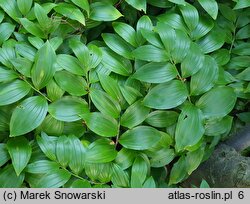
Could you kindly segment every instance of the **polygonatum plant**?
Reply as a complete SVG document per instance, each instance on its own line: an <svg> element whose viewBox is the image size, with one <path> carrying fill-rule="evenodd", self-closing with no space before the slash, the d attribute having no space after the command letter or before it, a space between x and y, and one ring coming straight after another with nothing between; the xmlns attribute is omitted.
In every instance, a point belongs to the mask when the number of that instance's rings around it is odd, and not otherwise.
<svg viewBox="0 0 250 204"><path fill-rule="evenodd" d="M147 188L179 186L197 167L211 155L215 146L235 129L250 122L250 2L246 0L85 0L0 0L0 187L78 187L82 188L97 187L143 187Z"/></svg>

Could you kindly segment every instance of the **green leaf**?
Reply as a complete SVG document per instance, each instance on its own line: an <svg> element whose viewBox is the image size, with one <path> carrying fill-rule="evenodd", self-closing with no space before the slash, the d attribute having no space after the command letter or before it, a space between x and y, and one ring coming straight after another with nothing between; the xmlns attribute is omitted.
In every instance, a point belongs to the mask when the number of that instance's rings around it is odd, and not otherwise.
<svg viewBox="0 0 250 204"><path fill-rule="evenodd" d="M144 105L151 108L160 109L170 109L178 106L182 104L186 99L188 95L188 92L185 84L178 80L173 80L171 81L166 83L160 84L154 87L150 90L146 96L143 101ZM169 97L164 97L167 96Z"/></svg>
<svg viewBox="0 0 250 204"><path fill-rule="evenodd" d="M158 48L152 45L144 45L139 47L132 52L136 60L137 59L152 62L165 62L169 60L169 57L165 50L161 49Z"/></svg>
<svg viewBox="0 0 250 204"><path fill-rule="evenodd" d="M208 92L203 95L197 102L196 104L202 111L205 117L208 118L223 117L230 113L232 109L233 109L236 102L236 95L233 88L224 86L220 86L222 87L217 87L212 89ZM215 106L215 102L216 100L216 104Z"/></svg>
<svg viewBox="0 0 250 204"><path fill-rule="evenodd" d="M133 76L135 78L141 81L147 82L150 83L162 83L167 82L173 79L177 76L178 73L176 67L170 63L162 62L156 63L158 62L151 62L141 67L137 70Z"/></svg>
<svg viewBox="0 0 250 204"><path fill-rule="evenodd" d="M219 50L215 52L211 55L215 60L219 66L221 66L225 65L229 62L231 57L230 54L229 50L225 49L219 49Z"/></svg>
<svg viewBox="0 0 250 204"><path fill-rule="evenodd" d="M47 100L40 96L34 96L29 98L28 98L23 101L15 108L11 117L10 124L10 136L13 137L22 135L27 133L30 132L36 128L42 123L46 116L48 109L48 105Z"/></svg>
<svg viewBox="0 0 250 204"><path fill-rule="evenodd" d="M106 139L99 139L89 145L88 149L86 153L86 162L89 163L105 163L113 161L116 157L117 156L117 152L115 149L114 143L111 142L113 141Z"/></svg>
<svg viewBox="0 0 250 204"><path fill-rule="evenodd" d="M128 168L133 165L134 160L137 155L137 152L136 151L124 148L122 148L118 153L116 158L115 161L119 166L120 167L124 170Z"/></svg>
<svg viewBox="0 0 250 204"><path fill-rule="evenodd" d="M132 72L132 66L130 61L120 56L108 49L104 49L106 48L102 49L103 56L102 63L104 66L106 68L115 73L125 76L129 76Z"/></svg>
<svg viewBox="0 0 250 204"><path fill-rule="evenodd" d="M86 11L89 17L90 8L88 0L71 0L74 4Z"/></svg>
<svg viewBox="0 0 250 204"><path fill-rule="evenodd" d="M123 170L119 165L115 164L113 164L112 169L112 175L111 180L114 185L118 187L125 187L123 188L129 187L129 178L128 173Z"/></svg>
<svg viewBox="0 0 250 204"><path fill-rule="evenodd" d="M133 51L133 47L119 36L116 34L104 33L103 32L102 37L104 41L110 49L114 51L116 53L129 59L132 59L133 57L134 56L130 53Z"/></svg>
<svg viewBox="0 0 250 204"><path fill-rule="evenodd" d="M248 26L245 26L239 30L236 34L236 39L240 40L245 39L249 39L250 37L250 25L246 25Z"/></svg>
<svg viewBox="0 0 250 204"><path fill-rule="evenodd" d="M170 2L181 5L185 6L186 4L185 0L167 0Z"/></svg>
<svg viewBox="0 0 250 204"><path fill-rule="evenodd" d="M180 182L185 178L187 174L186 169L186 159L184 155L182 156L181 156L179 160L175 163L171 170L170 175L169 185L174 184L176 184Z"/></svg>
<svg viewBox="0 0 250 204"><path fill-rule="evenodd" d="M235 5L234 9L241 9L245 8L250 7L250 2L247 0L238 0L236 5Z"/></svg>
<svg viewBox="0 0 250 204"><path fill-rule="evenodd" d="M65 71L58 71L60 72L56 72L54 77L55 79L55 80L60 87L60 88L64 90L70 94L74 96L79 96L86 95L87 93L87 83L84 78L70 73L71 72Z"/></svg>
<svg viewBox="0 0 250 204"><path fill-rule="evenodd" d="M56 156L58 161L63 167L67 167L67 166L71 159L71 153L70 155L71 150L70 141L68 137L66 136L60 136L57 141L56 146Z"/></svg>
<svg viewBox="0 0 250 204"><path fill-rule="evenodd" d="M148 171L148 167L147 163L141 155L140 155L138 156L137 156L133 164L131 172L131 187L134 188L140 188L144 182L146 178Z"/></svg>
<svg viewBox="0 0 250 204"><path fill-rule="evenodd" d="M137 40L139 45L140 45L144 44L145 40L142 35L142 30L153 30L153 25L150 18L147 16L145 15L141 17L138 21L136 26L137 34Z"/></svg>
<svg viewBox="0 0 250 204"><path fill-rule="evenodd" d="M120 116L121 108L119 104L116 100L111 97L106 93L102 91L92 88L90 90L90 96L93 103L98 110L104 114L110 116L114 118L118 118Z"/></svg>
<svg viewBox="0 0 250 204"><path fill-rule="evenodd" d="M24 28L30 33L35 36L40 38L45 39L46 37L41 28L36 24L26 18L21 18L19 19Z"/></svg>
<svg viewBox="0 0 250 204"><path fill-rule="evenodd" d="M35 15L37 20L43 31L47 32L49 29L52 23L50 19L51 18L48 18L46 10L41 6L39 4L35 3L34 10Z"/></svg>
<svg viewBox="0 0 250 204"><path fill-rule="evenodd" d="M24 16L29 12L32 6L33 0L17 0L17 4L18 8Z"/></svg>
<svg viewBox="0 0 250 204"><path fill-rule="evenodd" d="M15 45L16 51L17 49L18 54L30 61L30 62L34 62L35 58L35 57L37 50L31 46L25 43L19 43ZM23 59L22 57L21 59Z"/></svg>
<svg viewBox="0 0 250 204"><path fill-rule="evenodd" d="M106 137L110 137L115 136L118 134L118 123L115 119L110 116L97 112L91 112L93 113L82 114L81 116L84 120L88 128L92 131L100 136Z"/></svg>
<svg viewBox="0 0 250 204"><path fill-rule="evenodd" d="M115 32L127 42L131 44L132 46L137 47L138 45L137 40L137 36L136 32L133 27L125 23L119 22L113 22L112 24L115 31Z"/></svg>
<svg viewBox="0 0 250 204"><path fill-rule="evenodd" d="M42 132L41 135L41 137L39 136L36 137L37 142L40 148L46 156L50 159L54 161L56 160L56 142L54 137L51 137L46 134L47 133ZM56 140L58 139L57 137Z"/></svg>
<svg viewBox="0 0 250 204"><path fill-rule="evenodd" d="M80 179L82 180L76 180L71 184L70 188L91 188L91 186L90 182L84 179Z"/></svg>
<svg viewBox="0 0 250 204"><path fill-rule="evenodd" d="M147 126L139 126L127 131L123 134L121 136L119 140L119 143L126 148L130 149L139 150L143 150L148 149L154 145L160 140L161 136L160 132L157 130L151 127Z"/></svg>
<svg viewBox="0 0 250 204"><path fill-rule="evenodd" d="M126 110L123 114L121 118L121 124L122 126L130 128L130 129L142 123L146 118L149 113L150 109L146 107L143 105L141 100L139 100L129 107Z"/></svg>
<svg viewBox="0 0 250 204"><path fill-rule="evenodd" d="M26 168L25 167L25 172L31 173L34 174L42 174L46 172L46 173L55 171L56 170L60 168L58 167L60 167L58 163L52 161L46 160L41 160L28 164Z"/></svg>
<svg viewBox="0 0 250 204"><path fill-rule="evenodd" d="M151 44L159 48L164 48L163 44L160 38L159 34L151 30L143 29L142 28L141 33L143 37L144 38Z"/></svg>
<svg viewBox="0 0 250 204"><path fill-rule="evenodd" d="M211 120L206 121L205 128L205 135L212 136L218 136L222 135L227 134L230 132L232 126L233 118L234 117L229 116L225 116L225 117L217 119Z"/></svg>
<svg viewBox="0 0 250 204"><path fill-rule="evenodd" d="M56 55L54 50L48 41L38 50L38 51L36 55L35 62L35 63L31 71L32 81L36 88L40 89L46 86L52 78L54 75L56 71L54 65L54 64L56 60Z"/></svg>
<svg viewBox="0 0 250 204"><path fill-rule="evenodd" d="M119 87L122 94L125 99L128 103L129 104L131 105L136 101L138 97L142 97L142 94L136 89L132 87L128 86L124 86L120 85Z"/></svg>
<svg viewBox="0 0 250 204"><path fill-rule="evenodd" d="M201 164L204 154L204 152L205 148L203 147L200 148L194 151L190 152L187 153L186 160L187 169L186 169L188 174L191 175L192 172L197 169L200 164Z"/></svg>
<svg viewBox="0 0 250 204"><path fill-rule="evenodd" d="M74 74L82 76L83 75L85 75L85 71L81 66L80 62L74 57L70 55L64 54L59 54L58 56L57 54L57 59L56 61L58 66Z"/></svg>
<svg viewBox="0 0 250 204"><path fill-rule="evenodd" d="M195 28L199 22L199 14L197 10L193 5L186 3L184 4L186 5L180 5L179 7L185 22L186 23L188 27L191 31L195 29Z"/></svg>
<svg viewBox="0 0 250 204"><path fill-rule="evenodd" d="M19 19L22 15L19 10L17 5L17 1L15 0L0 0L0 7L12 18L16 21L18 21L18 17Z"/></svg>
<svg viewBox="0 0 250 204"><path fill-rule="evenodd" d="M199 95L206 92L212 88L216 82L218 78L218 66L216 62L213 58L209 56L205 56L204 65L196 74L191 77L190 89L191 95Z"/></svg>
<svg viewBox="0 0 250 204"><path fill-rule="evenodd" d="M216 1L217 0L198 0L198 1L205 11L215 20L216 20L218 13L218 5Z"/></svg>
<svg viewBox="0 0 250 204"><path fill-rule="evenodd" d="M145 0L127 0L125 1L133 7L140 11L144 11L146 14L147 5L147 1Z"/></svg>
<svg viewBox="0 0 250 204"><path fill-rule="evenodd" d="M92 20L99 21L113 21L123 16L115 7L110 4L108 4L104 2L95 2L90 5L90 17Z"/></svg>
<svg viewBox="0 0 250 204"><path fill-rule="evenodd" d="M199 46L195 43L191 43L189 51L184 59L181 63L181 69L182 77L188 77L192 75L197 73L200 69L202 69L205 63L205 61L204 63L205 58Z"/></svg>
<svg viewBox="0 0 250 204"><path fill-rule="evenodd" d="M53 9L58 13L59 13L64 16L70 19L75 20L82 24L83 25L85 25L85 18L83 14L80 9L79 9L75 6L71 4L65 3L60 3Z"/></svg>
<svg viewBox="0 0 250 204"><path fill-rule="evenodd" d="M4 165L10 158L9 154L7 150L6 144L4 143L0 143L0 167Z"/></svg>
<svg viewBox="0 0 250 204"><path fill-rule="evenodd" d="M55 171L43 174L35 183L34 186L31 187L35 188L57 188L62 186L70 179L71 175L67 170L61 169L57 169L59 170L55 170Z"/></svg>
<svg viewBox="0 0 250 204"><path fill-rule="evenodd" d="M250 81L250 67L243 70L243 71L239 73L236 77L239 79L247 81Z"/></svg>
<svg viewBox="0 0 250 204"><path fill-rule="evenodd" d="M56 82L52 79L48 84L46 87L47 94L49 99L53 101L55 101L59 99L64 95L65 91L60 88Z"/></svg>
<svg viewBox="0 0 250 204"><path fill-rule="evenodd" d="M156 184L152 176L148 178L143 185L143 188L156 188Z"/></svg>
<svg viewBox="0 0 250 204"><path fill-rule="evenodd" d="M170 163L175 157L175 153L173 149L170 149L165 147L165 148L160 149L160 150L153 153L150 157L151 157L150 162L151 167L157 168L162 167Z"/></svg>
<svg viewBox="0 0 250 204"><path fill-rule="evenodd" d="M165 12L165 13L158 16L157 19L158 19L160 23L162 23L166 25L168 25L168 27L173 28L177 30L182 31L186 33L187 33L187 28L184 21L183 20L182 16L176 13L170 12Z"/></svg>
<svg viewBox="0 0 250 204"><path fill-rule="evenodd" d="M30 86L26 83L20 80L16 80L14 81L5 83L1 83L0 86L0 106L11 104L21 99L29 93L31 89Z"/></svg>
<svg viewBox="0 0 250 204"><path fill-rule="evenodd" d="M4 42L9 39L9 38L12 34L14 32L15 26L15 25L8 23L1 23L0 26L0 45Z"/></svg>
<svg viewBox="0 0 250 204"><path fill-rule="evenodd" d="M0 188L20 188L23 183L25 176L25 175L26 174L22 173L18 176L17 176L15 171L12 165L11 164L6 166L2 169L0 171Z"/></svg>
<svg viewBox="0 0 250 204"><path fill-rule="evenodd" d="M20 174L27 165L30 159L32 151L31 147L28 140L24 137L19 137L17 138L13 138L7 141L7 149L10 155L14 169L18 177Z"/></svg>
<svg viewBox="0 0 250 204"><path fill-rule="evenodd" d="M85 162L86 150L86 149L81 142L76 136L72 135L71 134L68 138L68 139L70 142L70 151L67 153L71 155L69 157L71 158L69 162L69 166L72 171L77 174L78 174L83 170Z"/></svg>
<svg viewBox="0 0 250 204"><path fill-rule="evenodd" d="M107 183L111 181L112 169L112 163L86 163L85 168L86 175L93 181L99 181L101 183ZM95 188L100 188L100 186L97 187L93 186ZM106 185L106 187L110 187L108 186Z"/></svg>
<svg viewBox="0 0 250 204"><path fill-rule="evenodd" d="M196 107L192 105L187 105L182 108L182 112L179 116L176 128L175 135L175 143L176 141L175 147L178 152L184 150L197 144L202 137L205 131L204 127L203 126L203 116L201 110L200 110Z"/></svg>
<svg viewBox="0 0 250 204"><path fill-rule="evenodd" d="M43 122L39 128L39 130L42 129L40 130L50 135L56 135L54 136L61 135L62 135L64 128L64 122L60 121L57 120L50 115L47 115Z"/></svg>
<svg viewBox="0 0 250 204"><path fill-rule="evenodd" d="M161 128L168 127L176 123L178 117L178 113L174 111L164 111L156 110L158 111L151 112L147 117L145 121L150 125L156 127Z"/></svg>
<svg viewBox="0 0 250 204"><path fill-rule="evenodd" d="M88 107L88 105L85 100L76 97L66 96L50 104L48 110L51 115L56 119L61 121L70 122L80 120L79 114L87 113L89 112Z"/></svg>
<svg viewBox="0 0 250 204"><path fill-rule="evenodd" d="M203 179L200 185L200 188L210 188L210 187L206 180Z"/></svg>

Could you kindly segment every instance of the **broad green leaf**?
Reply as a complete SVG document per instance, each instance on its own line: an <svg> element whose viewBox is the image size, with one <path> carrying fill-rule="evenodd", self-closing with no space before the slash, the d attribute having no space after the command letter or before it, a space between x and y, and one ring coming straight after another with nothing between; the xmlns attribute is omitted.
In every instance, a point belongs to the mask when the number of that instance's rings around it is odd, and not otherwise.
<svg viewBox="0 0 250 204"><path fill-rule="evenodd" d="M132 52L136 60L137 59L152 62L165 62L169 60L169 57L166 51L162 49L160 49L152 45L144 45L139 47Z"/></svg>
<svg viewBox="0 0 250 204"><path fill-rule="evenodd" d="M153 177L152 176L150 177L144 182L143 187L144 188L156 188L156 184Z"/></svg>
<svg viewBox="0 0 250 204"><path fill-rule="evenodd" d="M184 59L181 63L181 69L182 77L188 77L192 75L197 73L200 69L202 69L205 63L204 60L205 58L199 46L195 43L191 43L189 51Z"/></svg>
<svg viewBox="0 0 250 204"><path fill-rule="evenodd" d="M53 101L55 101L59 99L64 95L65 91L60 88L56 82L52 79L48 84L46 87L47 94L49 99Z"/></svg>
<svg viewBox="0 0 250 204"><path fill-rule="evenodd" d="M137 152L136 151L124 148L122 148L118 153L116 158L115 161L120 167L124 170L128 168L133 164L134 160L137 155Z"/></svg>
<svg viewBox="0 0 250 204"><path fill-rule="evenodd" d="M61 54L57 55L57 61L56 59L57 65L66 70L74 74L82 76L83 74L84 76L86 72L85 71L82 67L79 61L74 57L70 55L64 54Z"/></svg>
<svg viewBox="0 0 250 204"><path fill-rule="evenodd" d="M15 81L5 83L1 83L0 86L0 106L11 104L21 99L29 93L31 89L29 85L23 81L19 80L15 80Z"/></svg>
<svg viewBox="0 0 250 204"><path fill-rule="evenodd" d="M60 47L61 44L62 46L63 40L61 37L54 37L49 40L49 41L53 49L56 50Z"/></svg>
<svg viewBox="0 0 250 204"><path fill-rule="evenodd" d="M153 24L151 20L148 16L145 15L140 18L139 19L136 26L137 36L137 40L139 45L140 45L144 44L145 40L142 35L142 30L153 30Z"/></svg>
<svg viewBox="0 0 250 204"><path fill-rule="evenodd" d="M194 151L190 152L187 153L186 159L186 163L187 167L186 169L188 174L191 175L192 172L197 169L200 164L201 164L204 154L204 152L205 148L203 147L200 148Z"/></svg>
<svg viewBox="0 0 250 204"><path fill-rule="evenodd" d="M174 111L164 111L156 110L158 111L151 112L147 117L145 121L150 125L156 127L161 128L168 127L176 123L178 117L178 113Z"/></svg>
<svg viewBox="0 0 250 204"><path fill-rule="evenodd" d="M117 156L117 152L115 149L114 143L111 142L113 141L106 139L99 139L101 140L97 140L89 145L88 149L86 152L86 162L89 163L105 163L113 161L116 157Z"/></svg>
<svg viewBox="0 0 250 204"><path fill-rule="evenodd" d="M205 135L212 136L218 136L222 135L227 134L230 132L232 126L233 118L233 117L226 115L228 116L222 117L224 118L214 119L206 121L205 128Z"/></svg>
<svg viewBox="0 0 250 204"><path fill-rule="evenodd" d="M36 3L35 2L34 11L36 18L37 19L40 26L44 32L48 32L52 24L51 20L47 15L46 11L43 7Z"/></svg>
<svg viewBox="0 0 250 204"><path fill-rule="evenodd" d="M219 66L221 66L225 65L229 62L231 57L230 54L229 50L225 49L219 49L219 50L213 53L212 54L211 56L213 57Z"/></svg>
<svg viewBox="0 0 250 204"><path fill-rule="evenodd" d="M58 161L63 167L67 167L68 164L72 158L71 157L72 155L70 154L71 150L70 141L68 137L66 136L60 136L57 141L56 146L56 156Z"/></svg>
<svg viewBox="0 0 250 204"><path fill-rule="evenodd" d="M36 139L37 142L40 148L46 156L47 157L52 160L55 161L56 159L56 140L58 139L57 137L55 141L55 138L47 135L47 134L43 132L42 131L41 136L37 136Z"/></svg>
<svg viewBox="0 0 250 204"><path fill-rule="evenodd" d="M162 83L167 82L173 79L177 76L178 73L176 67L170 63L162 62L158 63L154 62L151 62L141 67L137 70L133 76L135 78L141 81L147 82L150 83Z"/></svg>
<svg viewBox="0 0 250 204"><path fill-rule="evenodd" d="M28 36L28 41L37 49L39 49L43 46L44 42L41 38L32 36L30 36L29 38Z"/></svg>
<svg viewBox="0 0 250 204"><path fill-rule="evenodd" d="M100 48L93 44L89 44L88 47L89 51L88 55L89 53L89 60L87 65L89 69L94 68L98 66L102 60L102 52Z"/></svg>
<svg viewBox="0 0 250 204"><path fill-rule="evenodd" d="M106 48L102 49L103 56L102 63L103 64L105 68L109 69L111 71L124 76L129 76L132 72L132 66L130 61L128 60L127 60L121 56L120 56L108 49L104 49Z"/></svg>
<svg viewBox="0 0 250 204"><path fill-rule="evenodd" d="M208 92L203 95L196 103L197 107L199 107L202 111L205 117L208 118L224 117L225 116L233 109L236 102L236 95L233 88L224 86L220 86L222 87L217 87L212 89Z"/></svg>
<svg viewBox="0 0 250 204"><path fill-rule="evenodd" d="M241 9L245 8L250 7L250 2L247 0L237 0L239 1L235 1L237 2L234 8L235 9Z"/></svg>
<svg viewBox="0 0 250 204"><path fill-rule="evenodd" d="M7 141L7 149L10 155L14 169L18 177L20 174L27 165L30 159L32 151L31 147L28 140L24 137L19 137L17 138L13 138Z"/></svg>
<svg viewBox="0 0 250 204"><path fill-rule="evenodd" d="M56 60L56 55L54 50L51 46L49 42L47 41L44 45L44 46L39 49L36 55L35 59L35 63L31 71L32 81L36 88L40 89L46 86L47 85L54 75L56 71L55 69L54 64Z"/></svg>
<svg viewBox="0 0 250 204"><path fill-rule="evenodd" d="M89 16L90 8L88 0L71 0L74 4L86 11Z"/></svg>
<svg viewBox="0 0 250 204"><path fill-rule="evenodd" d="M20 188L22 186L25 176L25 175L26 174L22 173L18 176L17 176L15 171L12 165L11 164L4 167L4 168L0 170L0 188Z"/></svg>
<svg viewBox="0 0 250 204"><path fill-rule="evenodd" d="M85 172L88 177L93 181L99 181L101 183L107 183L111 181L112 171L112 163L86 163L85 166ZM100 186L97 187L93 186L95 188L100 188Z"/></svg>
<svg viewBox="0 0 250 204"><path fill-rule="evenodd" d="M217 28L215 29L214 29L207 35L203 38L198 41L198 43L204 53L209 53L214 51L217 50L222 47L225 42L225 34L222 29L218 28Z"/></svg>
<svg viewBox="0 0 250 204"><path fill-rule="evenodd" d="M218 66L216 62L213 58L209 56L205 56L204 63L203 62L204 65L196 74L191 77L190 89L191 95L199 95L206 92L212 88L216 82L218 78Z"/></svg>
<svg viewBox="0 0 250 204"><path fill-rule="evenodd" d="M217 0L198 0L198 1L200 4L209 15L215 20L216 20L218 13L218 5L216 1Z"/></svg>
<svg viewBox="0 0 250 204"><path fill-rule="evenodd" d="M236 39L241 40L245 39L249 39L250 37L250 25L248 25L244 27L239 30L236 34Z"/></svg>
<svg viewBox="0 0 250 204"><path fill-rule="evenodd" d="M206 180L203 179L200 185L200 188L210 188L210 187Z"/></svg>
<svg viewBox="0 0 250 204"><path fill-rule="evenodd" d="M70 188L91 188L91 186L90 182L84 179L80 179L82 180L76 180L71 184Z"/></svg>
<svg viewBox="0 0 250 204"><path fill-rule="evenodd" d="M3 45L1 49L0 47L0 62L7 67L11 69L13 69L13 66L11 62L13 60L16 58L16 55L14 47L11 45L5 45L5 46Z"/></svg>
<svg viewBox="0 0 250 204"><path fill-rule="evenodd" d="M187 28L185 23L181 15L177 14L178 13L169 12L165 12L165 13L158 16L157 19L158 19L160 23L164 23L164 24L169 26L170 28L174 28L174 29L182 31L186 33L187 33Z"/></svg>
<svg viewBox="0 0 250 204"><path fill-rule="evenodd" d="M18 21L18 17L19 19L22 15L19 10L17 5L17 1L15 0L0 0L0 7L12 18L16 21Z"/></svg>
<svg viewBox="0 0 250 204"><path fill-rule="evenodd" d="M137 40L137 36L136 32L133 27L125 23L119 22L113 22L112 24L115 31L115 32L127 42L131 44L132 46L137 47L138 45Z"/></svg>
<svg viewBox="0 0 250 204"><path fill-rule="evenodd" d="M137 156L133 164L131 172L131 187L134 188L140 188L144 182L148 173L148 167L147 163L141 155Z"/></svg>
<svg viewBox="0 0 250 204"><path fill-rule="evenodd" d="M129 187L129 177L127 172L122 169L119 165L115 164L113 164L112 169L112 175L111 180L114 185L118 187L125 187L123 188Z"/></svg>
<svg viewBox="0 0 250 204"><path fill-rule="evenodd" d="M70 135L68 138L68 139L70 142L70 151L67 153L70 154L70 155L71 160L69 162L69 166L72 171L77 174L78 174L83 170L85 161L86 149L79 139L75 136L74 135Z"/></svg>
<svg viewBox="0 0 250 204"><path fill-rule="evenodd" d="M25 15L30 11L30 10L32 6L33 0L17 0L17 4L18 8L24 16Z"/></svg>
<svg viewBox="0 0 250 204"><path fill-rule="evenodd" d="M25 58L18 57L18 58L13 59L12 63L16 70L20 73L27 77L30 77L31 75L31 71L32 65L33 65L31 61Z"/></svg>
<svg viewBox="0 0 250 204"><path fill-rule="evenodd" d="M241 69L245 69L245 68L250 66L249 60L250 58L250 56L234 56L236 57L232 57L227 65L228 70L229 69L233 69L237 70Z"/></svg>
<svg viewBox="0 0 250 204"><path fill-rule="evenodd" d="M191 34L191 38L195 39L199 39L204 36L214 27L214 23L212 19L209 18L204 16L200 16L198 25L196 27L192 32Z"/></svg>
<svg viewBox="0 0 250 204"><path fill-rule="evenodd" d="M188 27L191 31L194 30L197 25L199 21L199 14L197 10L193 5L187 3L184 5L180 5L179 7L185 22L186 23Z"/></svg>
<svg viewBox="0 0 250 204"><path fill-rule="evenodd" d="M102 37L104 41L110 49L114 51L116 53L129 59L133 59L133 55L130 53L133 51L133 47L119 36L116 34L104 33L103 32Z"/></svg>
<svg viewBox="0 0 250 204"><path fill-rule="evenodd" d="M148 3L154 6L162 8L167 8L172 6L172 2L171 4L168 0L161 1L157 0L147 0Z"/></svg>
<svg viewBox="0 0 250 204"><path fill-rule="evenodd" d="M15 108L11 117L10 124L10 136L13 137L22 135L27 133L30 132L36 128L42 123L46 116L48 109L48 104L46 100L41 96L35 96L28 98L23 101Z"/></svg>
<svg viewBox="0 0 250 204"><path fill-rule="evenodd" d="M104 2L95 2L90 5L90 17L92 20L99 21L113 21L123 16L115 7L110 4L108 4Z"/></svg>
<svg viewBox="0 0 250 204"><path fill-rule="evenodd" d="M130 128L130 129L142 123L146 118L149 113L150 109L146 107L143 105L141 100L138 101L133 104L134 105L129 106L123 114L121 118L121 122L120 122L122 126Z"/></svg>
<svg viewBox="0 0 250 204"><path fill-rule="evenodd" d="M71 4L65 3L60 3L53 9L58 13L59 13L64 16L70 19L75 20L82 24L83 25L85 25L85 18L83 14L80 9L79 9L75 6Z"/></svg>
<svg viewBox="0 0 250 204"><path fill-rule="evenodd" d="M150 90L146 96L143 101L144 105L151 108L160 109L170 109L178 106L182 104L186 99L188 95L188 92L185 84L178 80L173 80L171 81L166 83L160 84L154 87Z"/></svg>
<svg viewBox="0 0 250 204"><path fill-rule="evenodd" d="M14 32L15 26L15 25L8 23L1 23L0 26L0 45L4 42L9 39L9 38L12 34Z"/></svg>
<svg viewBox="0 0 250 204"><path fill-rule="evenodd" d="M106 93L102 91L92 88L90 90L90 96L93 103L98 110L104 114L110 116L114 118L118 118L120 114L121 110L121 108L118 102L119 101L117 101L111 97Z"/></svg>
<svg viewBox="0 0 250 204"><path fill-rule="evenodd" d="M6 146L8 146L4 143L0 143L0 167L4 165L10 158L8 151Z"/></svg>
<svg viewBox="0 0 250 204"><path fill-rule="evenodd" d="M165 148L160 149L160 150L153 153L153 155L151 155L150 163L151 167L157 168L162 167L170 163L175 157L175 153L173 149L170 149L165 147Z"/></svg>
<svg viewBox="0 0 250 204"><path fill-rule="evenodd" d="M246 81L250 81L250 67L249 67L245 69L236 76L238 79L245 80Z"/></svg>
<svg viewBox="0 0 250 204"><path fill-rule="evenodd" d="M185 6L186 4L185 0L167 0L170 2L181 5Z"/></svg>
<svg viewBox="0 0 250 204"><path fill-rule="evenodd" d="M128 86L124 86L120 85L119 87L122 94L126 101L131 105L138 99L136 98L142 97L142 94L136 89L132 87Z"/></svg>
<svg viewBox="0 0 250 204"><path fill-rule="evenodd" d="M30 33L35 36L40 38L45 39L46 37L47 36L43 33L42 29L37 25L39 24L34 23L26 18L21 18L19 19L24 28Z"/></svg>
<svg viewBox="0 0 250 204"><path fill-rule="evenodd" d="M139 126L127 131L123 134L121 136L119 140L119 143L126 148L130 149L139 150L144 150L149 148L156 144L160 140L161 136L160 132L157 130L151 127L147 126Z"/></svg>
<svg viewBox="0 0 250 204"><path fill-rule="evenodd" d="M176 141L175 147L178 152L184 150L197 144L202 137L205 131L204 127L203 126L203 116L201 110L200 110L196 107L192 105L187 105L182 108L182 112L179 116L176 128L175 135L175 143Z"/></svg>
<svg viewBox="0 0 250 204"><path fill-rule="evenodd" d="M187 176L186 165L186 159L184 155L179 158L179 159L174 165L171 170L170 175L169 185L174 184L176 184L180 182Z"/></svg>
<svg viewBox="0 0 250 204"><path fill-rule="evenodd" d="M35 56L37 52L37 50L33 47L25 43L19 43L15 45L15 46L17 53L31 62L34 62L35 60Z"/></svg>
<svg viewBox="0 0 250 204"><path fill-rule="evenodd" d="M144 38L151 44L159 48L164 48L164 46L160 38L159 34L151 30L143 29L142 28L141 33L143 37Z"/></svg>
<svg viewBox="0 0 250 204"><path fill-rule="evenodd" d="M42 174L46 172L46 173L55 171L56 170L60 168L59 164L53 161L45 160L41 160L28 164L26 168L25 167L25 172L31 173L34 174Z"/></svg>
<svg viewBox="0 0 250 204"><path fill-rule="evenodd" d="M100 136L106 137L110 137L115 136L118 134L118 123L115 119L110 116L97 112L91 112L93 113L82 114L81 116L84 120L88 128L92 131Z"/></svg>
<svg viewBox="0 0 250 204"><path fill-rule="evenodd" d="M73 74L67 71L58 71L60 72L56 72L54 77L55 79L55 80L60 87L62 89L70 94L74 96L81 96L87 94L87 83L84 78Z"/></svg>
<svg viewBox="0 0 250 204"><path fill-rule="evenodd" d="M71 175L67 170L61 169L60 169L47 173L43 174L35 183L34 186L31 187L35 188L58 188L62 186L70 179Z"/></svg>
<svg viewBox="0 0 250 204"><path fill-rule="evenodd" d="M84 127L81 120L77 120L79 121L71 122L64 122L64 125L63 134L68 135L72 135L70 134L77 136L77 137L81 137L86 131L86 127Z"/></svg>
<svg viewBox="0 0 250 204"><path fill-rule="evenodd" d="M133 7L140 11L144 11L146 14L147 5L147 1L145 0L124 0Z"/></svg>
<svg viewBox="0 0 250 204"><path fill-rule="evenodd" d="M76 97L66 96L62 98L50 104L48 110L51 115L56 119L61 121L70 122L80 120L79 114L89 113L88 105L85 100Z"/></svg>

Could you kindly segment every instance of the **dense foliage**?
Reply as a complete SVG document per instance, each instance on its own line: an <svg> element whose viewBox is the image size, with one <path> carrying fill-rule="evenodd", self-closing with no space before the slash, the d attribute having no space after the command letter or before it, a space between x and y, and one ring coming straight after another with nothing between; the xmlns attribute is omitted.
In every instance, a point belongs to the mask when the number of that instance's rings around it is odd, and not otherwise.
<svg viewBox="0 0 250 204"><path fill-rule="evenodd" d="M214 147L234 129L250 121L249 99L250 95L250 0L198 0L194 1L176 0L46 0L0 0L0 163L0 187L164 187L178 185L192 173L213 151Z"/></svg>

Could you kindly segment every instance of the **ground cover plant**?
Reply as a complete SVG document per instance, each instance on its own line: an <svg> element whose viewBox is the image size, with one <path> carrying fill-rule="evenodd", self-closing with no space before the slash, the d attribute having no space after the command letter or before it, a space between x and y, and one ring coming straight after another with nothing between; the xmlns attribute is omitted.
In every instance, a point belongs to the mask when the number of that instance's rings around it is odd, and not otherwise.
<svg viewBox="0 0 250 204"><path fill-rule="evenodd" d="M204 161L209 157L218 143L236 129L250 122L249 100L250 96L250 0L198 0L194 1L176 0L47 0L0 0L0 187L154 187L170 187L178 186Z"/></svg>

